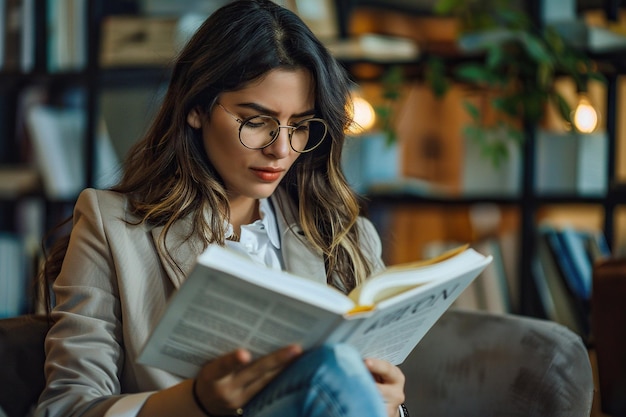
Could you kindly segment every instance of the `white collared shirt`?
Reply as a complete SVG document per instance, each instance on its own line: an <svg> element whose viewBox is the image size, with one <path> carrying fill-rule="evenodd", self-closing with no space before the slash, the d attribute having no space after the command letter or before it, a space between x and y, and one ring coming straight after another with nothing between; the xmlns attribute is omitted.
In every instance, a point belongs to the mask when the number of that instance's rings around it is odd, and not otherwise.
<svg viewBox="0 0 626 417"><path fill-rule="evenodd" d="M248 256L255 261L275 269L282 269L283 265L281 251L280 238L274 210L271 203L268 199L259 199L259 210L261 219L249 224L241 226L240 241L226 241L228 247L244 254ZM232 227L230 224L228 230L232 234Z"/></svg>

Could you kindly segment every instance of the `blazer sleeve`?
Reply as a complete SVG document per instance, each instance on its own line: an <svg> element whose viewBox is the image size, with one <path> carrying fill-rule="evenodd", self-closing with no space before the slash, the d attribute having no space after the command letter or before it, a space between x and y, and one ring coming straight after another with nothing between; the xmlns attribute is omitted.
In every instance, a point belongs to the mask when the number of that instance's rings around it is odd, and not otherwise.
<svg viewBox="0 0 626 417"><path fill-rule="evenodd" d="M96 192L92 190L86 190L80 195L74 210L73 225L69 246L60 273L53 286L56 306L52 314L55 321L48 334L45 341L46 358L45 369L47 384L40 398L35 416L102 416L110 406L119 399L120 385L118 374L124 360L120 300L115 278L116 273L112 260L108 243L109 239L105 230Z"/></svg>

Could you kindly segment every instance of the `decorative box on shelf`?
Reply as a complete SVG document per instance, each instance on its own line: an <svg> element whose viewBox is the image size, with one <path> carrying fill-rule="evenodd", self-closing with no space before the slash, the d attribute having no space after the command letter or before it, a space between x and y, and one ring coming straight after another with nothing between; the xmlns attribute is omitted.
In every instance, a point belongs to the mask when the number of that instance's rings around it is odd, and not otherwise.
<svg viewBox="0 0 626 417"><path fill-rule="evenodd" d="M561 133L552 133L541 129L537 134L536 149L536 173L535 182L538 193L566 194L573 193L589 196L604 196L607 191L607 150L608 142L606 132L587 134Z"/></svg>

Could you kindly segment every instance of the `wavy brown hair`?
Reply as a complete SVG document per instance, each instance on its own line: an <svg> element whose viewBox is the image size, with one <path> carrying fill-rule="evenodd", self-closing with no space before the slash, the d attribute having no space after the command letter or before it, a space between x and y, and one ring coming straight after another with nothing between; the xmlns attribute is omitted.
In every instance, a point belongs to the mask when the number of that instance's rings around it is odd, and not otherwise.
<svg viewBox="0 0 626 417"><path fill-rule="evenodd" d="M315 107L317 116L326 120L329 126L329 137L315 150L300 156L280 184L298 207L298 217L307 240L324 255L329 284L333 275L349 290L371 273L372 266L360 248L360 239L356 223L360 210L358 199L347 183L340 167L345 128L350 121L348 109L350 81L344 70L300 19L292 12L267 0L242 0L227 4L210 16L189 41L176 60L166 95L158 113L144 138L131 149L125 161L123 178L113 190L127 195L131 210L144 224L163 225L162 242L173 224L186 216L194 216L194 230L206 245L213 242L224 243L223 221L229 217L229 204L223 182L207 158L200 132L187 124L187 115L193 109L199 107L209 113L220 93L239 89L277 68L293 69L304 68L311 74L315 85ZM67 241L60 241L48 258L44 273L49 280L55 278L67 247Z"/></svg>

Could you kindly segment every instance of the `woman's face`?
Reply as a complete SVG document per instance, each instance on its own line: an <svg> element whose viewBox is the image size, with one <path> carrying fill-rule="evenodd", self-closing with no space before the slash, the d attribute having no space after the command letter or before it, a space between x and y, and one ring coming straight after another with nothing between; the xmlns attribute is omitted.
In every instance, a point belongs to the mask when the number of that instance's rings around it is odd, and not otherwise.
<svg viewBox="0 0 626 417"><path fill-rule="evenodd" d="M315 100L314 95L314 83L308 71L301 69L291 70L277 69L271 71L264 77L236 91L222 93L218 99L218 103L212 108L210 117L196 108L188 114L188 123L194 128L202 129L203 143L209 159L225 183L230 200L245 198L256 199L269 197L300 154L294 151L290 146L288 129L281 129L278 138L266 148L255 150L244 147L238 139L240 124L235 118L242 120L254 115L266 115L273 116L279 120L281 125L291 125L314 115Z"/></svg>

